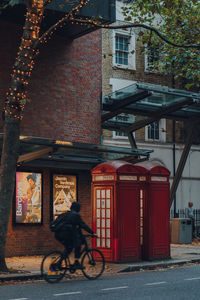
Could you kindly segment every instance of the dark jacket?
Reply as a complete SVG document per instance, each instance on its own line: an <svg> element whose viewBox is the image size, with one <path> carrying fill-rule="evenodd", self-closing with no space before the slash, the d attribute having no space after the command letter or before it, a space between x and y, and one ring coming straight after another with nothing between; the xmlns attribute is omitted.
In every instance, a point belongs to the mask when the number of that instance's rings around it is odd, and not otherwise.
<svg viewBox="0 0 200 300"><path fill-rule="evenodd" d="M84 222L78 212L74 211L67 211L65 215L65 223L60 231L61 232L56 233L55 235L56 239L61 240L65 240L65 244L73 244L73 247L77 247L81 245L83 241L83 237L81 229L83 229L89 233L93 234L94 233L92 229ZM72 230L70 233L69 227L70 223L72 226Z"/></svg>

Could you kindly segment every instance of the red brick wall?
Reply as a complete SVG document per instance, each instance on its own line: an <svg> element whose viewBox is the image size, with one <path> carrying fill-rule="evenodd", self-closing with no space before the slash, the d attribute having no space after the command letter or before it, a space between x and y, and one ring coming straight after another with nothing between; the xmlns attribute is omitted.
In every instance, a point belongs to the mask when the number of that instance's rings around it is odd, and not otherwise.
<svg viewBox="0 0 200 300"><path fill-rule="evenodd" d="M22 134L27 135L38 136L93 143L99 143L101 130L100 115L101 73L101 38L100 31L96 31L73 41L58 37L53 37L49 43L41 47L40 55L37 57L35 66L29 87L29 97L32 101L26 105L24 118L22 122L21 130ZM15 25L3 22L0 22L0 64L1 68L0 77L0 98L3 100L8 89L9 85L10 74L17 50L17 46L20 42L21 28Z"/></svg>
<svg viewBox="0 0 200 300"><path fill-rule="evenodd" d="M99 31L94 32L73 41L58 37L52 38L48 45L43 46L37 59L29 87L29 95L31 102L26 105L24 118L21 125L21 134L31 136L38 136L79 142L96 143L100 142L101 127L100 118L101 73L101 36ZM42 254L58 245L55 241L54 236L49 230L50 214L50 169L43 169L43 224L38 226L13 224L11 216L9 225L6 256L25 255ZM9 87L10 75L20 41L21 33L21 27L13 24L0 21L0 109L2 108L5 94ZM86 171L78 173L78 199L82 205L82 215L84 220L91 226L91 216L90 173ZM68 170L67 174L72 174L74 170ZM2 123L0 123L0 132L2 132Z"/></svg>

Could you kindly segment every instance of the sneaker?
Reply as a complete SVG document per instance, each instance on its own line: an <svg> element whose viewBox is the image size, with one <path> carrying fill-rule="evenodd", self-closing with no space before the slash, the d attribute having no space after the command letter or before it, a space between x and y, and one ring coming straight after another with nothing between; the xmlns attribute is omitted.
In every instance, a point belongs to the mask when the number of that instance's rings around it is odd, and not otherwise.
<svg viewBox="0 0 200 300"><path fill-rule="evenodd" d="M83 268L79 261L74 261L76 262L72 265L74 269L81 269L82 271Z"/></svg>

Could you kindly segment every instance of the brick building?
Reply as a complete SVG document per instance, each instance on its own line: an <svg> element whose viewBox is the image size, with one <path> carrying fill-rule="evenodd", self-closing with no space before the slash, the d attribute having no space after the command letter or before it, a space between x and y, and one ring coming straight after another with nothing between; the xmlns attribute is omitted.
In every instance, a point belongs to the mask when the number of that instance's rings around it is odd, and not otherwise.
<svg viewBox="0 0 200 300"><path fill-rule="evenodd" d="M49 230L49 223L56 216L54 199L67 202L67 189L69 193L69 201L80 201L82 208L82 215L87 223L91 226L91 199L90 190L91 180L90 169L99 162L104 161L94 150L94 145L100 144L101 133L100 110L101 82L101 32L75 25L68 24L66 31L54 36L50 42L42 48L36 62L29 88L29 96L31 100L26 106L23 120L21 124L21 153L16 179L16 192L13 201L13 208L10 218L7 242L6 256L41 254L54 247L55 241L53 236ZM10 75L22 33L22 16L25 12L22 4L5 11L0 18L0 84L1 110L3 105L5 94L9 87ZM28 197L27 181L30 174L35 181L37 177L38 191L40 195L39 203L35 204L35 212L31 213L28 200L24 209L21 202L26 201L24 194L26 188ZM93 11L87 9L80 12L88 16L102 14L105 18L104 23L113 22L115 15L109 1L105 1L104 6L95 5ZM24 210L31 216L25 218ZM57 11L53 6L54 15L55 19ZM60 179L60 182L56 184L52 182ZM90 146L90 153L86 152ZM1 133L3 128L1 123Z"/></svg>
<svg viewBox="0 0 200 300"><path fill-rule="evenodd" d="M158 59L155 52L148 51L148 48L145 55L141 49L141 45L137 40L139 29L132 28L111 30L105 29L102 32L102 88L103 98L117 98L117 91L122 94L126 92L131 85L145 83L147 86L152 84L159 85L161 90L164 86L171 87L174 85L170 76L165 77L156 72L152 68L152 60ZM171 184L176 173L181 156L185 145L187 129L187 123L179 118L175 120L170 117L168 119L162 118L139 129L134 131L134 138L138 148L145 149L151 149L154 151L149 159L161 161L171 172ZM199 196L200 191L199 186L199 182L200 178L198 168L196 165L200 152L199 141L196 138L189 154L175 197L175 207L170 207L174 210L187 207L187 201L192 201L196 209L200 208ZM103 143L107 145L131 147L128 135L118 125L118 129L111 128L109 131L107 127L103 122ZM112 121L120 124L133 123L144 119L144 115L134 114L126 113L116 114ZM118 0L116 2L116 21L113 25L129 24L124 19L121 8L124 4ZM154 103L162 101L165 96L160 96L155 91L154 96ZM178 89L182 88L178 84L174 87Z"/></svg>

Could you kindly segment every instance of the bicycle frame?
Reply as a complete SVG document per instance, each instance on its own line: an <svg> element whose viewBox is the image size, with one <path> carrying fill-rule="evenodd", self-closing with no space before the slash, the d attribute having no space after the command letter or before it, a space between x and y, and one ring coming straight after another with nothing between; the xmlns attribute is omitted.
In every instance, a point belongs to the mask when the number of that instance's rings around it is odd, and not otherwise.
<svg viewBox="0 0 200 300"><path fill-rule="evenodd" d="M101 251L97 249L90 248L86 238L89 237L93 238L97 235L84 235L84 245L80 252L81 262L80 267L75 264L71 264L69 255L66 251L53 250L46 254L43 259L41 265L41 273L43 277L47 282L52 283L58 282L66 275L67 269L71 274L75 273L77 269L80 269L86 278L92 280L97 279L103 273L105 266L105 260L103 255Z"/></svg>
<svg viewBox="0 0 200 300"><path fill-rule="evenodd" d="M87 241L86 237L87 239L87 237L91 237L92 239L93 235L84 235L84 246L81 250L80 254L80 258L83 254L83 253L91 249L92 248L89 248ZM71 265L70 259L68 254L64 254L63 252L63 257L68 260L69 264L69 265L70 266L65 269L69 270L72 268L70 268L72 264Z"/></svg>

